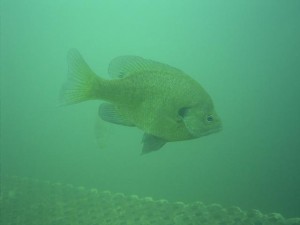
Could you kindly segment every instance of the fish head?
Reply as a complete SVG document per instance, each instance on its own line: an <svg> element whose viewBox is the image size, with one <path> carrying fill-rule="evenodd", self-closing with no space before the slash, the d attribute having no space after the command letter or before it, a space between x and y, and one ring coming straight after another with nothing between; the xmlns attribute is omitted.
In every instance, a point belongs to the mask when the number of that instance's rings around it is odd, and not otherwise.
<svg viewBox="0 0 300 225"><path fill-rule="evenodd" d="M204 136L220 131L222 128L222 124L221 120L216 113L214 109L212 104L203 103L187 107L183 107L179 109L178 113L182 120L185 125L186 128L190 134L196 138Z"/></svg>

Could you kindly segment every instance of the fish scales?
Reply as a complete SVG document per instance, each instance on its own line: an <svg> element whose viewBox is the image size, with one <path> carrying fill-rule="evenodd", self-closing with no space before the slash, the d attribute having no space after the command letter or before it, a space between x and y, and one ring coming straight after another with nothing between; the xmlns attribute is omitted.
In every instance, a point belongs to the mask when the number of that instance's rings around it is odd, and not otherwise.
<svg viewBox="0 0 300 225"><path fill-rule="evenodd" d="M211 98L201 85L182 71L168 65L134 56L128 56L120 57L112 61L108 69L115 79L106 80L96 74L91 70L77 50L71 50L68 57L69 67L69 79L62 89L61 99L64 104L70 104L88 100L97 99L109 102L99 107L99 114L102 119L109 122L129 126L134 126L144 131L143 145L144 143L143 152L145 153L160 149L165 143L198 138L221 130L222 124L220 119L214 110L214 106Z"/></svg>

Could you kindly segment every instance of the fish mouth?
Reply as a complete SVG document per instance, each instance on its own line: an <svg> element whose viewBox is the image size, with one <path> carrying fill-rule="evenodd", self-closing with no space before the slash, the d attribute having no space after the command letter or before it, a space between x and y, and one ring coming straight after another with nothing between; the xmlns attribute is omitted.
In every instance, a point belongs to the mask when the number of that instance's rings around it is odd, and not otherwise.
<svg viewBox="0 0 300 225"><path fill-rule="evenodd" d="M222 131L224 129L221 127L216 129L211 133L217 133Z"/></svg>
<svg viewBox="0 0 300 225"><path fill-rule="evenodd" d="M205 132L204 132L198 136L197 137L207 136L208 135L222 131L223 127L221 125L217 127L216 127Z"/></svg>
<svg viewBox="0 0 300 225"><path fill-rule="evenodd" d="M222 127L218 127L213 129L212 129L204 133L203 136L207 136L207 135L219 132L222 130Z"/></svg>
<svg viewBox="0 0 300 225"><path fill-rule="evenodd" d="M206 130L196 129L194 127L190 127L186 125L187 128L189 132L194 138L198 138L204 136L211 135L209 134L220 132L223 128L222 123L217 123L219 124L214 124L213 126L209 127L208 126Z"/></svg>
<svg viewBox="0 0 300 225"><path fill-rule="evenodd" d="M213 133L222 131L223 129L223 127L221 123L220 125L216 127L213 129L212 130Z"/></svg>

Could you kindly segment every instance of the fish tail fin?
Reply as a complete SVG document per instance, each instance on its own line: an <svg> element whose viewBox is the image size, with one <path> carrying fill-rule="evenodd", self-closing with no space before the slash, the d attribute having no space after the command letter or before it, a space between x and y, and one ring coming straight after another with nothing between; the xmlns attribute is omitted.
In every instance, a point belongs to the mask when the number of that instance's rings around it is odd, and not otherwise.
<svg viewBox="0 0 300 225"><path fill-rule="evenodd" d="M100 83L102 79L95 74L90 68L85 61L79 52L75 49L71 49L68 53L67 62L68 60L68 80L63 86L61 90L60 97L60 101L61 105L66 105L78 103L84 101L95 99L99 98L97 94L100 87Z"/></svg>

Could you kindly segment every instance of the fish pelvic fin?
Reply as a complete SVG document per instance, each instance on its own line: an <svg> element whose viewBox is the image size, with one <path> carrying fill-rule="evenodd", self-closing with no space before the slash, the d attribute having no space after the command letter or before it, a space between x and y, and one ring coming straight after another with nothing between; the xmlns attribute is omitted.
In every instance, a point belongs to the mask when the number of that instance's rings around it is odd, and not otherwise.
<svg viewBox="0 0 300 225"><path fill-rule="evenodd" d="M63 86L60 93L60 104L63 105L75 104L80 102L94 99L98 99L97 93L100 88L100 84L103 79L99 77L92 71L79 52L75 49L71 49L68 53L67 59L68 63L68 80Z"/></svg>
<svg viewBox="0 0 300 225"><path fill-rule="evenodd" d="M142 138L143 147L141 155L142 153L142 155L158 150L166 144L168 142L163 139L150 134L144 133L143 140Z"/></svg>

